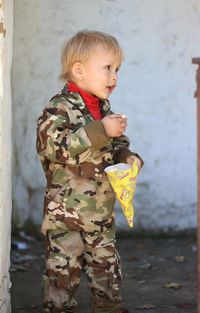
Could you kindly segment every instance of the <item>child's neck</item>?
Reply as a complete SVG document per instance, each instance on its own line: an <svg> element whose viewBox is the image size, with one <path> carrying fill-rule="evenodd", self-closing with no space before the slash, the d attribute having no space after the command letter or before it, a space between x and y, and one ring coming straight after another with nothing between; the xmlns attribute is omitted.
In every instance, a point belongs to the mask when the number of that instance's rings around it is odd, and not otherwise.
<svg viewBox="0 0 200 313"><path fill-rule="evenodd" d="M70 88L70 91L79 92L87 94L88 96L92 98L96 98L99 99L99 98L87 91L81 86L82 85L75 82L70 81L70 82L67 83L68 87L69 90Z"/></svg>
<svg viewBox="0 0 200 313"><path fill-rule="evenodd" d="M77 92L80 94L84 101L86 106L91 114L95 120L99 120L103 117L102 116L100 109L100 102L98 97L92 95L85 91L81 88L75 83L73 82L69 82L68 84L67 82L68 90L71 92Z"/></svg>

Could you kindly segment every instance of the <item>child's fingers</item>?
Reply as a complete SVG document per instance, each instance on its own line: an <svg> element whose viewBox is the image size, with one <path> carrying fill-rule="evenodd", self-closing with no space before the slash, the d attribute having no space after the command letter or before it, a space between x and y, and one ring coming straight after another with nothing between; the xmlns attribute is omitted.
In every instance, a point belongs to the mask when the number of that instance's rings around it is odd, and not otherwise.
<svg viewBox="0 0 200 313"><path fill-rule="evenodd" d="M127 163L132 166L133 162L137 161L135 162L137 162L138 170L138 175L140 173L141 167L141 163L140 159L139 159L135 156L131 156L127 158Z"/></svg>
<svg viewBox="0 0 200 313"><path fill-rule="evenodd" d="M122 118L122 115L120 114L113 114L109 115L111 118Z"/></svg>
<svg viewBox="0 0 200 313"><path fill-rule="evenodd" d="M141 160L135 156L134 157L135 161L136 160L138 168L138 172L140 172L141 168L141 164L142 166L141 161Z"/></svg>
<svg viewBox="0 0 200 313"><path fill-rule="evenodd" d="M124 132L127 126L127 121L122 121L120 124L121 130Z"/></svg>
<svg viewBox="0 0 200 313"><path fill-rule="evenodd" d="M124 120L127 120L126 116L123 114L111 114L110 117L115 118L120 118Z"/></svg>
<svg viewBox="0 0 200 313"><path fill-rule="evenodd" d="M120 123L122 127L127 127L127 121L121 121Z"/></svg>

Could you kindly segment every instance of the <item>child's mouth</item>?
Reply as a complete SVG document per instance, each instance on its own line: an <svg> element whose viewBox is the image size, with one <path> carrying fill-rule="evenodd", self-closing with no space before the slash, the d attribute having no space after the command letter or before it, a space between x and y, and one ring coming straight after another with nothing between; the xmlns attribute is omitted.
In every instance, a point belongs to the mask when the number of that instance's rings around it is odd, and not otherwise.
<svg viewBox="0 0 200 313"><path fill-rule="evenodd" d="M115 87L116 86L107 86L107 88L110 94L112 92Z"/></svg>

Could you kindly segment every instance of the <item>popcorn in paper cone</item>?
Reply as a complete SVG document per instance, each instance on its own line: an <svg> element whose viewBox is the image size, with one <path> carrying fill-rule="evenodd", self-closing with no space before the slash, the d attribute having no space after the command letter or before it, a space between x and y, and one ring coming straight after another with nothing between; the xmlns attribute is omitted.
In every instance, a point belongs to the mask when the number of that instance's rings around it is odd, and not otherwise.
<svg viewBox="0 0 200 313"><path fill-rule="evenodd" d="M120 204L122 208L124 214L128 223L129 227L133 227L134 209L132 202L134 197L136 185L136 181L138 174L138 167L137 160L134 160L133 164L131 165L123 163L119 163L115 165L109 166L105 169L105 171L116 195L116 197Z"/></svg>

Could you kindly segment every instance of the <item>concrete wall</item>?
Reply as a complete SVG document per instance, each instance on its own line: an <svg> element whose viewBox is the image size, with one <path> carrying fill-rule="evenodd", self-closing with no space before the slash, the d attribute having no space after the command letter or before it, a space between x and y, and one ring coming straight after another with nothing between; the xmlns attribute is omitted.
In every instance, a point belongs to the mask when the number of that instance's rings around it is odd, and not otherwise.
<svg viewBox="0 0 200 313"><path fill-rule="evenodd" d="M195 86L195 68L191 64L191 58L200 54L199 26L200 2L196 0L176 0L172 1L160 0L145 1L135 0L87 0L83 1L57 0L36 0L28 1L14 1L14 25L15 29L14 48L14 59L12 81L13 93L15 174L13 188L15 220L20 226L28 219L40 224L41 217L43 190L45 181L35 151L35 128L36 120L46 102L62 86L58 80L60 51L63 41L79 30L85 28L106 31L116 36L125 50L126 59L120 71L120 77L118 87L111 99L113 111L124 113L129 117L128 133L132 142L131 148L141 154L146 162L138 182L137 193L135 204L136 210L136 225L139 229L162 230L182 230L196 227L196 141L195 101L193 97ZM117 218L121 228L127 227L121 214Z"/></svg>
<svg viewBox="0 0 200 313"><path fill-rule="evenodd" d="M12 1L4 1L4 7L2 0L0 0L0 313L10 313L10 296L9 292L10 284L9 270L10 262L10 247L11 215L11 100L10 77L10 70L12 55L13 10L13 6Z"/></svg>

